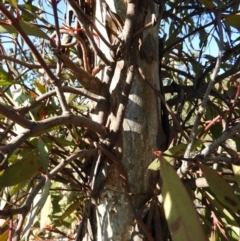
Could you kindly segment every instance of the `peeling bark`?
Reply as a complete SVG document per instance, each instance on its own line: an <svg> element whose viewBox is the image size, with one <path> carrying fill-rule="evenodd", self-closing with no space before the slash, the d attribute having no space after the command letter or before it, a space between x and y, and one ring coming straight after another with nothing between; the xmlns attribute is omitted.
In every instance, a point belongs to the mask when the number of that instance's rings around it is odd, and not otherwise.
<svg viewBox="0 0 240 241"><path fill-rule="evenodd" d="M154 93L136 70L128 101L123 123L122 131L111 151L121 158L120 163L125 171L130 193L126 193L123 181L119 167L110 161L101 167L101 176L107 175L106 181L100 189L99 193L94 197L94 205L93 209L96 222L94 222L94 240L117 240L121 241L134 240L146 240L146 234L143 227L140 227L135 214L152 196L155 187L156 179L147 169L153 158L153 151L160 148L165 141L165 137L161 127L161 109L160 102ZM110 112L108 118L108 127L114 125L116 112L119 105L121 93L121 88L124 84L127 77L129 61L128 60L129 56L126 55L125 58L117 63L110 89ZM150 62L141 57L139 49L137 49L137 64L144 74L147 79L152 82L155 87L159 89L159 62L158 45L154 45L155 55ZM108 1L110 9L124 19L126 16L126 4L119 1ZM145 37L151 34L151 38L158 44L158 24L157 26L148 29L138 36L144 41ZM101 9L99 4L96 10L96 19L104 21L104 14L97 12ZM143 4L141 0L138 9L138 15L141 17L144 13ZM152 17L149 10L144 23L150 22ZM105 170L109 173L104 174Z"/></svg>

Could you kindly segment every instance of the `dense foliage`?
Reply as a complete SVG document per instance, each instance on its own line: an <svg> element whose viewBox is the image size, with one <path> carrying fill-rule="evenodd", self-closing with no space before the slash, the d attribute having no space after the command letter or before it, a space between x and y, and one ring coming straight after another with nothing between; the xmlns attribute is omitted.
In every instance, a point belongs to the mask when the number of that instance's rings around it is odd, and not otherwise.
<svg viewBox="0 0 240 241"><path fill-rule="evenodd" d="M47 1L43 0L29 1L6 0L0 3L0 172L0 240L18 240L26 238L33 240L57 239L64 236L67 240L82 239L85 232L91 236L91 226L93 221L89 215L92 203L91 199L104 185L96 187L95 180L102 157L106 156L116 165L124 176L129 170L123 171L113 147L122 124L127 102L125 97L116 108L116 124L111 126L107 121L109 114L108 101L109 95L116 95L110 92L111 71L124 57L124 48L140 44L134 51L151 66L152 61L159 58L159 70L160 88L151 83L143 73L135 71L145 79L147 86L162 104L161 123L164 132L161 138L165 140L159 150L152 150L156 157L149 160L149 169L160 173L161 177L153 194L146 205L139 221L148 240L173 240L193 240L188 234L195 235L194 240L224 240L240 240L240 201L239 197L240 173L240 141L239 104L240 84L239 80L240 44L239 32L240 26L240 3L235 0L222 1L218 0L166 1L149 1L149 6L142 0L136 1L141 6L145 6L144 12L152 12L152 23L143 25L131 37L119 38L126 28L126 21L112 11L105 1L100 1L106 8L106 28L109 34L107 39L98 31L93 22L94 1L55 0ZM153 41L150 37L141 48L142 32L159 23L159 54L149 47ZM126 81L121 88L128 98L131 78L126 74ZM152 10L152 4L158 9L155 20ZM103 46L110 51L111 58L102 50ZM165 219L168 223L170 233L163 224ZM130 58L130 65L136 68L136 63ZM143 10L139 7L136 14Z"/></svg>

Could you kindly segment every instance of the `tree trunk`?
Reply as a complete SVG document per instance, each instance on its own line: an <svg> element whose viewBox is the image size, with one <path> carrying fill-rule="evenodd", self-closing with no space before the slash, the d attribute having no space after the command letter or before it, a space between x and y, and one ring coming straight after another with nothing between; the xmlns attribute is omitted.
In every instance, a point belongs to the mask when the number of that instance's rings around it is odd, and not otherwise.
<svg viewBox="0 0 240 241"><path fill-rule="evenodd" d="M115 123L115 119L122 95L122 88L126 82L129 71L131 48L135 48L135 55L137 59L134 73L134 77L128 100L121 132L117 137L114 145L110 150L118 157L119 164L114 164L111 160L103 159L98 171L98 176L96 180L96 185L101 185L96 195L92 198L94 203L90 220L92 226L93 240L112 240L116 241L139 240L146 240L146 231L148 232L140 217L138 218L136 214L152 196L156 181L155 173L150 173L147 169L153 158L153 150L160 149L165 141L165 137L161 125L161 108L159 100L154 92L139 73L139 69L146 79L159 90L159 70L158 35L159 24L147 29L133 39L130 39L130 48L127 49L122 59L117 62L110 88L110 104L108 120L110 130ZM151 22L151 17L150 9L147 5L149 1L142 1L140 0L136 9L135 20L135 24L133 27L132 35L146 24ZM110 38L107 32L105 23L106 17L101 1L96 1L96 13L95 22L101 32L106 38ZM126 22L127 4L122 1L116 0L114 1L110 0L106 1L110 9ZM99 176L106 176L106 181L101 183ZM158 8L155 3L155 11L158 12ZM105 44L101 42L101 50ZM130 36L120 36L126 39ZM99 113L96 107L95 113ZM105 52L107 56L110 53Z"/></svg>

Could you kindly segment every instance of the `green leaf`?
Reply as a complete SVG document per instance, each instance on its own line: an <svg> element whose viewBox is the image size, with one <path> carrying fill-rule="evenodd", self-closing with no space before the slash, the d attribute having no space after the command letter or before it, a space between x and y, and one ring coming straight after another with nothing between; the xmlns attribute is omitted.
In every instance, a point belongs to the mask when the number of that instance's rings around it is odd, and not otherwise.
<svg viewBox="0 0 240 241"><path fill-rule="evenodd" d="M199 2L203 4L206 8L212 9L216 6L213 4L213 1L209 0L198 0Z"/></svg>
<svg viewBox="0 0 240 241"><path fill-rule="evenodd" d="M240 29L240 15L238 14L234 15L228 14L230 15L225 15L224 17L225 21L227 24L236 28Z"/></svg>
<svg viewBox="0 0 240 241"><path fill-rule="evenodd" d="M15 163L0 173L0 188L11 186L18 184L26 180L28 180L32 177L37 173L39 169L39 165L37 160L37 156L35 152L30 152L23 156L21 160Z"/></svg>
<svg viewBox="0 0 240 241"><path fill-rule="evenodd" d="M164 154L176 156L182 156L184 153L186 149L187 145L188 144L181 143L177 145L172 147L164 152ZM202 141L201 140L196 140L195 143L194 141L193 150L202 145ZM169 162L171 162L172 161L172 157L169 157L165 156L164 158Z"/></svg>
<svg viewBox="0 0 240 241"><path fill-rule="evenodd" d="M15 84L11 86L10 89L13 99L13 100L19 104L27 105L29 102L33 100L33 99L30 94L29 94L25 91L24 87L18 84Z"/></svg>
<svg viewBox="0 0 240 241"><path fill-rule="evenodd" d="M52 212L53 208L52 204L51 197L52 196L48 195L47 199L42 209L41 208L40 223L40 229L42 229L48 224L49 216Z"/></svg>
<svg viewBox="0 0 240 241"><path fill-rule="evenodd" d="M81 111L86 111L90 108L86 105L74 105L72 106Z"/></svg>
<svg viewBox="0 0 240 241"><path fill-rule="evenodd" d="M75 200L72 204L70 204L62 215L61 218L61 220L64 220L65 218L70 216L79 206L79 200Z"/></svg>
<svg viewBox="0 0 240 241"><path fill-rule="evenodd" d="M207 199L216 210L217 208L217 212L219 213L221 220L230 225L237 226L238 228L239 224L235 219L231 213L212 195L207 191L206 190L205 194L207 198Z"/></svg>
<svg viewBox="0 0 240 241"><path fill-rule="evenodd" d="M27 35L33 36L46 39L49 40L49 39L48 35L39 28L36 26L27 22L20 20L19 21L21 26ZM18 33L17 29L13 26L8 24L1 24L0 27L0 33L7 33L16 34Z"/></svg>
<svg viewBox="0 0 240 241"><path fill-rule="evenodd" d="M8 0L8 1L13 8L17 9L18 8L17 1L15 0Z"/></svg>
<svg viewBox="0 0 240 241"><path fill-rule="evenodd" d="M4 70L5 69L0 68L0 86L13 85L11 84L16 83L9 73Z"/></svg>
<svg viewBox="0 0 240 241"><path fill-rule="evenodd" d="M22 233L21 239L24 240L25 240L24 238L29 235L33 223L36 218L36 217L39 212L43 207L46 201L49 196L49 191L51 183L49 179L48 179L45 184L41 192L36 195L33 201L30 212L28 212L24 229Z"/></svg>
<svg viewBox="0 0 240 241"><path fill-rule="evenodd" d="M64 146L71 146L74 144L72 142L67 140L67 139L56 137L54 137L55 141L60 144Z"/></svg>
<svg viewBox="0 0 240 241"><path fill-rule="evenodd" d="M7 228L4 232L0 234L0 241L4 241L8 240L9 232L9 228ZM3 226L1 226L1 227L4 231Z"/></svg>
<svg viewBox="0 0 240 241"><path fill-rule="evenodd" d="M207 240L205 236L197 214L189 194L185 188L183 184L170 164L162 157L160 157L161 167L161 175L163 182L162 192L164 201L163 203L165 214L172 237L173 241L192 241L194 236L194 241L202 241Z"/></svg>
<svg viewBox="0 0 240 241"><path fill-rule="evenodd" d="M202 164L199 164L204 176L206 179L211 190L213 194L224 206L228 208L228 210L234 213L240 214L240 201L234 193L233 189L230 186L216 171Z"/></svg>
<svg viewBox="0 0 240 241"><path fill-rule="evenodd" d="M184 154L185 150L187 146L187 144L185 144L181 143L177 145L172 147L164 152L166 154L179 156Z"/></svg>
<svg viewBox="0 0 240 241"><path fill-rule="evenodd" d="M20 189L24 188L29 182L29 180L25 180L27 181L24 181L16 185L12 186L9 190L10 197L11 196L12 196L17 193Z"/></svg>
<svg viewBox="0 0 240 241"><path fill-rule="evenodd" d="M35 80L34 84L38 91L42 94L46 93L46 89L45 86L40 83L36 81Z"/></svg>
<svg viewBox="0 0 240 241"><path fill-rule="evenodd" d="M72 93L64 93L65 99L66 97L67 104L70 104L77 95Z"/></svg>
<svg viewBox="0 0 240 241"><path fill-rule="evenodd" d="M41 170L45 173L47 173L48 166L49 162L48 151L47 147L40 137L39 136L38 143L38 147L37 145L38 153L38 162Z"/></svg>
<svg viewBox="0 0 240 241"><path fill-rule="evenodd" d="M236 151L238 151L239 153L240 149L240 141L239 137L235 136L234 136L231 138L233 142L235 142Z"/></svg>
<svg viewBox="0 0 240 241"><path fill-rule="evenodd" d="M233 173L234 173L238 186L240 186L240 166L234 165L232 164Z"/></svg>
<svg viewBox="0 0 240 241"><path fill-rule="evenodd" d="M28 22L33 20L37 18L39 13L40 15L43 11L39 8L31 4L25 4L23 5L19 5L19 9L20 8L22 12L21 16L21 20L26 21Z"/></svg>
<svg viewBox="0 0 240 241"><path fill-rule="evenodd" d="M148 169L151 170L155 171L160 170L160 162L158 158L157 158L149 165Z"/></svg>

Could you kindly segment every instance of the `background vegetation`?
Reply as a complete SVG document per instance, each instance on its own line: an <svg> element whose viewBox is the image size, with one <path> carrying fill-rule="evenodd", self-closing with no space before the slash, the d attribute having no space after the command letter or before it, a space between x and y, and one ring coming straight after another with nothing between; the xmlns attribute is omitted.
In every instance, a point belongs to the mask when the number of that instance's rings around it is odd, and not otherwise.
<svg viewBox="0 0 240 241"><path fill-rule="evenodd" d="M240 201L239 197L240 171L239 152L240 148L239 97L240 28L239 1L234 0L144 1L80 1L69 0L31 1L4 0L0 5L0 195L0 240L57 240L61 238L68 240L211 240L240 240ZM142 100L131 108L135 97Z"/></svg>

